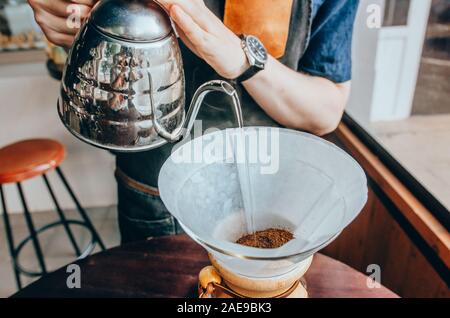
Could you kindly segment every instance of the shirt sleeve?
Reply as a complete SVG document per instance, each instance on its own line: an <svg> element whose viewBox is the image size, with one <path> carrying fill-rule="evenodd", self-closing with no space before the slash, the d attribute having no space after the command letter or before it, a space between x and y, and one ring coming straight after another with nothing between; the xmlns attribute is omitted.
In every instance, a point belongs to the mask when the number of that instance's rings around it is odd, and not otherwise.
<svg viewBox="0 0 450 318"><path fill-rule="evenodd" d="M351 79L352 65L352 39L354 22L359 2L358 0L325 0L320 6L313 11L313 18L308 48L305 53L299 61L298 70L311 75L324 77L334 82L339 83L345 82Z"/></svg>

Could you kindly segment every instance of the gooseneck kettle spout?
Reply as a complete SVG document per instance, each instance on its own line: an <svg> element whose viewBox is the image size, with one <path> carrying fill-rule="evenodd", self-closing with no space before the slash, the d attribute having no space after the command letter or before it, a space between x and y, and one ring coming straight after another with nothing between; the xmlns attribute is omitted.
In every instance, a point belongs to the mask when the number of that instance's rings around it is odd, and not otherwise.
<svg viewBox="0 0 450 318"><path fill-rule="evenodd" d="M210 91L221 91L233 98L233 110L240 126L242 126L242 116L238 95L232 85L224 81L212 81L201 86L195 94L187 115L185 111L185 81L182 57L176 33L171 20L166 11L156 0L102 0L96 4L77 36L70 51L63 75L58 106L59 115L66 128L78 138L92 145L117 152L133 152L149 150L160 147L169 142L177 142L190 132L204 98Z"/></svg>
<svg viewBox="0 0 450 318"><path fill-rule="evenodd" d="M232 98L233 105L232 106L232 110L239 128L243 126L243 118L240 100L236 90L230 83L220 80L215 80L213 81L207 82L198 88L194 95L187 114L183 121L183 126L175 132L170 133L161 125L155 119L154 125L156 130L161 137L171 142L176 142L186 137L191 131L201 106L206 95L213 91L223 92ZM154 113L157 109L153 109Z"/></svg>

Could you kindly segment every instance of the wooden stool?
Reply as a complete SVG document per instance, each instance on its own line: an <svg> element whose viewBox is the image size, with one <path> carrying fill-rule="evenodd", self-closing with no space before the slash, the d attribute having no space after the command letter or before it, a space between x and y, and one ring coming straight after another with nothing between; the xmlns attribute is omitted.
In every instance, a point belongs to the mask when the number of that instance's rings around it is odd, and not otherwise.
<svg viewBox="0 0 450 318"><path fill-rule="evenodd" d="M38 237L40 233L57 226L63 226L66 232L78 258L83 258L90 254L95 247L96 242L100 245L101 249L105 251L105 247L88 216L85 210L83 209L63 174L59 166L65 156L65 150L63 145L56 141L45 139L33 139L15 143L0 149L0 194L3 210L3 215L8 245L12 260L16 280L18 288L22 288L20 273L32 277L37 277L48 273ZM60 220L37 229L34 226L25 198L21 182L41 175L53 201ZM7 210L6 201L2 185L8 183L16 183L19 194L23 207L26 224L30 234L16 246L15 245L11 226ZM74 202L83 220L84 221L72 220L66 219L48 179L46 173L55 168L58 175ZM40 272L34 272L24 269L19 263L19 253L28 241L32 242L37 258L40 269ZM70 225L76 225L84 227L88 229L92 236L92 240L85 250L81 251L70 228Z"/></svg>

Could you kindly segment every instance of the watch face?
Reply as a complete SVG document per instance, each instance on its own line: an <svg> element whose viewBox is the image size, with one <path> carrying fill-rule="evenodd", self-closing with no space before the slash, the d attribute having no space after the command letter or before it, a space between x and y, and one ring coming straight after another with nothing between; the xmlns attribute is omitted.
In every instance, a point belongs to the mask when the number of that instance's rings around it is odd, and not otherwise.
<svg viewBox="0 0 450 318"><path fill-rule="evenodd" d="M266 62L268 58L267 51L262 43L257 37L253 36L248 36L247 39L247 45L249 50L256 60L261 63L265 63Z"/></svg>

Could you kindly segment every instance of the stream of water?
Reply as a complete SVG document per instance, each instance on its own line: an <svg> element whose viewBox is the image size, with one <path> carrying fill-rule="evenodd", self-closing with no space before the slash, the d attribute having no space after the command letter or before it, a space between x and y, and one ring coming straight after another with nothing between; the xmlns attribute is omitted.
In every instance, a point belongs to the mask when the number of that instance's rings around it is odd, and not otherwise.
<svg viewBox="0 0 450 318"><path fill-rule="evenodd" d="M240 184L244 209L244 217L246 222L247 234L255 234L254 217L255 210L254 212L253 190L251 177L250 172L250 163L249 161L250 157L249 153L251 149L250 144L246 147L245 131L240 127L237 135L236 154L237 152L236 161L238 171L238 175Z"/></svg>

